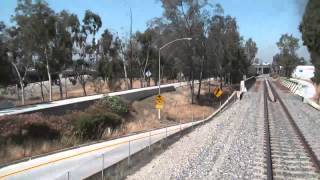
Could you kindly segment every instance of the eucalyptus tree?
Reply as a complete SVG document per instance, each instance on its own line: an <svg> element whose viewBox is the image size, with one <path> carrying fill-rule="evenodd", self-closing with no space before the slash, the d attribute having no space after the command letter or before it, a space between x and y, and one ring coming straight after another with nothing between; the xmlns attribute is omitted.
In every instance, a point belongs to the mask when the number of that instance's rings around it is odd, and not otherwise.
<svg viewBox="0 0 320 180"><path fill-rule="evenodd" d="M123 70L124 78L126 89L129 89L130 85L129 87L128 74L127 69L128 63L128 59L129 59L126 53L126 43L122 41L119 37L116 37L115 42L118 45L119 49L119 58L121 59Z"/></svg>
<svg viewBox="0 0 320 180"><path fill-rule="evenodd" d="M6 86L13 82L12 81L12 75L11 68L12 70L11 65L9 61L7 51L8 53L7 42L7 32L6 25L5 26L4 22L0 21L0 86Z"/></svg>
<svg viewBox="0 0 320 180"><path fill-rule="evenodd" d="M224 67L222 61L224 57L225 51L224 45L225 27L225 19L221 9L218 13L213 16L211 22L208 33L208 37L207 56L208 56L210 60L208 65L210 69L211 69L217 73L220 77L220 79L222 79L223 71ZM222 81L219 82L221 82L220 86L222 87Z"/></svg>
<svg viewBox="0 0 320 180"><path fill-rule="evenodd" d="M244 63L245 73L247 73L248 67L252 65L254 62L256 55L258 51L258 49L256 43L250 38L245 42L244 47L244 53L246 56Z"/></svg>
<svg viewBox="0 0 320 180"><path fill-rule="evenodd" d="M33 6L33 12L29 20L32 25L33 37L32 37L35 42L34 41L35 44L34 51L38 57L38 61L41 61L46 67L48 77L49 93L49 101L52 101L52 88L51 65L53 60L52 56L54 45L53 41L56 34L55 28L56 20L54 11L50 8L46 2L42 1L37 1Z"/></svg>
<svg viewBox="0 0 320 180"><path fill-rule="evenodd" d="M16 74L16 76L18 80L20 89L21 89L21 102L23 106L25 103L25 94L24 89L26 84L27 84L26 80L28 69L31 65L32 63L32 58L33 57L29 56L29 52L25 52L29 50L30 49L26 49L22 46L27 42L22 43L23 37L22 32L18 29L16 27L12 27L7 30L9 36L6 44L7 48L7 52L6 50L8 60L12 66Z"/></svg>
<svg viewBox="0 0 320 180"><path fill-rule="evenodd" d="M52 68L55 74L58 75L57 78L59 79L59 83L60 97L62 100L63 96L62 83L59 75L61 74L63 70L64 70L72 65L73 49L74 42L76 37L75 37L74 33L78 32L78 27L77 22L76 15L68 13L68 12L64 10L62 11L56 15L56 23L55 28L56 26L55 32L56 34L53 39L52 62L51 61Z"/></svg>
<svg viewBox="0 0 320 180"><path fill-rule="evenodd" d="M86 10L85 15L83 20L83 24L82 26L83 30L82 30L85 34L87 38L88 35L92 35L92 42L90 46L87 46L88 51L86 52L89 52L89 56L95 55L95 61L96 59L96 55L97 45L95 37L97 32L98 32L102 25L102 22L100 16L89 10Z"/></svg>
<svg viewBox="0 0 320 180"><path fill-rule="evenodd" d="M154 47L153 42L155 38L156 34L153 29L149 28L148 29L143 32L144 33L136 32L135 36L135 40L137 45L137 52L138 54L136 60L138 65L138 69L140 77L140 81L141 87L142 87L146 86L144 84L146 81L146 76L147 68L150 67L152 57L154 60L154 55L157 53L154 53Z"/></svg>
<svg viewBox="0 0 320 180"><path fill-rule="evenodd" d="M45 1L37 1L34 3L30 0L19 0L13 18L17 25L17 27L21 32L21 36L22 40L20 41L23 45L24 52L24 56L40 62L44 64L46 68L49 82L49 101L53 100L52 99L52 86L51 71L50 66L53 44L53 39L55 35L55 23L56 21L54 12L48 5Z"/></svg>
<svg viewBox="0 0 320 180"><path fill-rule="evenodd" d="M319 52L320 46L320 28L319 24L320 20L320 1L316 0L309 0L304 13L303 19L300 26L300 30L302 34L302 39L304 43L307 47L310 53L311 59L312 64L315 66L315 71L313 80L316 84L320 85L320 50ZM320 95L319 97L319 104L320 102Z"/></svg>
<svg viewBox="0 0 320 180"><path fill-rule="evenodd" d="M121 64L122 66L122 61L120 56L121 52L121 42L119 38L119 37L113 35L110 31L106 29L102 35L99 41L98 53L98 57L99 57L97 69L100 76L102 76L105 81L107 81L108 87L112 90L116 90L116 88L118 88L120 77L121 79L122 73L121 74L122 70Z"/></svg>
<svg viewBox="0 0 320 180"><path fill-rule="evenodd" d="M110 60L110 54L111 46L113 42L113 36L111 32L107 29L102 33L102 34L100 39L98 43L99 47L98 48L98 54L99 52L97 66L99 74L106 82L108 78L108 72L107 72L109 60Z"/></svg>
<svg viewBox="0 0 320 180"><path fill-rule="evenodd" d="M277 45L280 51L279 58L279 65L283 66L284 72L285 70L285 75L286 77L290 77L294 69L299 63L299 57L298 57L296 52L299 48L299 39L291 35L285 34L283 34L277 43Z"/></svg>
<svg viewBox="0 0 320 180"><path fill-rule="evenodd" d="M189 79L192 82L190 86L191 96L191 102L194 103L194 81L196 77L200 78L202 72L201 65L205 58L205 54L202 48L203 48L205 40L206 32L205 30L208 25L209 21L208 21L210 13L211 5L208 0L199 1L195 0L185 0L175 1L165 0L161 0L164 12L161 23L170 31L172 35L166 37L173 38L179 38L188 37L192 38L192 41L188 43L184 42L174 45L171 49L183 49L184 54L176 54L177 57L182 60L181 64L183 67L184 73ZM199 76L195 75L199 73Z"/></svg>
<svg viewBox="0 0 320 180"><path fill-rule="evenodd" d="M75 76L81 85L83 90L83 94L86 96L87 95L86 88L86 84L89 79L90 75L90 72L92 72L92 67L97 64L95 64L97 60L97 43L95 38L96 34L101 27L102 26L102 22L100 16L96 14L89 10L86 10L84 18L82 21L83 23L79 29L75 28L75 32L79 33L76 37L77 50L76 53L78 57L74 62L74 66L73 64ZM79 26L76 22L75 18L73 18L74 25ZM90 43L86 42L90 39L87 38L92 38L92 42Z"/></svg>

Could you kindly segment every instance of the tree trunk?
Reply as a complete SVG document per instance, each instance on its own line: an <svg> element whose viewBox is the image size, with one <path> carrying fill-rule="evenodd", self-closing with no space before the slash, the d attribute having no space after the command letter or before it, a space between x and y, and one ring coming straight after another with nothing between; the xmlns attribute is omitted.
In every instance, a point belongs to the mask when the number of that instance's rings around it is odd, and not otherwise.
<svg viewBox="0 0 320 180"><path fill-rule="evenodd" d="M202 58L201 66L200 73L199 83L198 90L197 99L201 98L200 97L201 89L203 74L203 71L204 67L203 69L204 65L204 58Z"/></svg>
<svg viewBox="0 0 320 180"><path fill-rule="evenodd" d="M193 70L191 73L191 90L190 88L191 92L191 104L194 104L194 83Z"/></svg>
<svg viewBox="0 0 320 180"><path fill-rule="evenodd" d="M220 72L220 88L221 90L223 86L222 81L222 74Z"/></svg>
<svg viewBox="0 0 320 180"><path fill-rule="evenodd" d="M52 81L50 71L49 63L47 55L47 50L45 47L45 52L46 66L48 76L49 84L49 101L52 101Z"/></svg>
<svg viewBox="0 0 320 180"><path fill-rule="evenodd" d="M83 90L84 97L85 96L87 96L86 89L85 85L86 87L86 82L85 84L84 80L80 80L83 81L81 83Z"/></svg>
<svg viewBox="0 0 320 180"><path fill-rule="evenodd" d="M16 84L16 91L18 101L20 98L19 91L19 87L18 86L20 85Z"/></svg>
<svg viewBox="0 0 320 180"><path fill-rule="evenodd" d="M131 74L130 81L130 89L134 88L133 87L133 78Z"/></svg>
<svg viewBox="0 0 320 180"><path fill-rule="evenodd" d="M21 97L22 105L25 105L24 89L24 87L23 80L19 71L17 67L14 63L11 63L13 66L18 76L20 87L21 85ZM18 93L19 95L19 90Z"/></svg>
<svg viewBox="0 0 320 180"><path fill-rule="evenodd" d="M59 87L60 95L60 99L63 99L63 95L62 82L60 76L61 75L58 75L59 79Z"/></svg>
<svg viewBox="0 0 320 180"><path fill-rule="evenodd" d="M144 82L143 78L140 78L140 87L143 88L144 86Z"/></svg>
<svg viewBox="0 0 320 180"><path fill-rule="evenodd" d="M67 100L67 78L65 76L65 97Z"/></svg>
<svg viewBox="0 0 320 180"><path fill-rule="evenodd" d="M194 104L194 78L192 78L192 94L191 92L192 96L191 99L192 97L192 104Z"/></svg>
<svg viewBox="0 0 320 180"><path fill-rule="evenodd" d="M149 58L149 50L150 52L149 48L148 48L146 61L144 66L142 74L143 78L143 83L147 82L146 77L146 69L148 64Z"/></svg>
<svg viewBox="0 0 320 180"><path fill-rule="evenodd" d="M24 90L24 85L22 81L20 81L21 90L22 104L23 105L25 105L25 101Z"/></svg>
<svg viewBox="0 0 320 180"><path fill-rule="evenodd" d="M41 78L40 84L41 94L42 102L46 101L45 100L44 98L43 87L43 82Z"/></svg>
<svg viewBox="0 0 320 180"><path fill-rule="evenodd" d="M129 88L129 86L127 74L126 65L124 61L123 63L123 67L124 71L125 79L126 90L130 89Z"/></svg>

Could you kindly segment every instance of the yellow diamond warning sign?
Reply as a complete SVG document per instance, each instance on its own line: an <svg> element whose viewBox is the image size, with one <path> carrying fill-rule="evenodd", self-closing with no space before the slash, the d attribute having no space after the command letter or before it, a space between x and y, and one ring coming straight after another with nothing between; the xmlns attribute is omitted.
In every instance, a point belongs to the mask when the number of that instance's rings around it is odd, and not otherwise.
<svg viewBox="0 0 320 180"><path fill-rule="evenodd" d="M220 87L216 87L218 88L215 88L213 93L217 98L220 97L223 93L222 89Z"/></svg>
<svg viewBox="0 0 320 180"><path fill-rule="evenodd" d="M157 95L155 99L155 105L156 109L162 109L163 107L164 101L164 97L160 95Z"/></svg>

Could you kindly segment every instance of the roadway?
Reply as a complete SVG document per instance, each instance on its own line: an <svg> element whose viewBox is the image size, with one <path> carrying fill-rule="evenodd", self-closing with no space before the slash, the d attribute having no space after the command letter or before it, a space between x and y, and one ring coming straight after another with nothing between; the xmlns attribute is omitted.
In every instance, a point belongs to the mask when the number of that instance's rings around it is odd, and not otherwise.
<svg viewBox="0 0 320 180"><path fill-rule="evenodd" d="M5 167L0 169L0 179L13 179L11 180L20 179L69 179L80 179L86 178L102 170L102 167L108 167L128 157L129 153L129 140L130 142L130 154L133 154L147 147L151 144L155 143L190 126L203 122L201 121L196 122L183 124L155 130L113 140L82 147L61 152L50 155L11 165Z"/></svg>

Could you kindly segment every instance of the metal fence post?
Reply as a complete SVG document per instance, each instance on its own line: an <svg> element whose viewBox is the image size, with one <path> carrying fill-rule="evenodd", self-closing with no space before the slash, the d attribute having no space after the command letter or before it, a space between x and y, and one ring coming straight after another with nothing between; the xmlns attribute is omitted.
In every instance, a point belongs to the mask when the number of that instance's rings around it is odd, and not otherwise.
<svg viewBox="0 0 320 180"><path fill-rule="evenodd" d="M129 139L128 146L129 146L128 149L129 152L128 157L128 166L130 166L130 160L131 150L130 145L131 143Z"/></svg>
<svg viewBox="0 0 320 180"><path fill-rule="evenodd" d="M193 109L191 107L192 115L192 130L193 128L194 120L194 116Z"/></svg>
<svg viewBox="0 0 320 180"><path fill-rule="evenodd" d="M166 129L166 140L168 136L167 131L167 126Z"/></svg>
<svg viewBox="0 0 320 180"><path fill-rule="evenodd" d="M68 171L67 174L67 179L70 180L70 171Z"/></svg>
<svg viewBox="0 0 320 180"><path fill-rule="evenodd" d="M182 124L180 122L180 137L182 134Z"/></svg>
<svg viewBox="0 0 320 180"><path fill-rule="evenodd" d="M202 118L203 122L203 126L205 123L205 116L203 111L203 120Z"/></svg>
<svg viewBox="0 0 320 180"><path fill-rule="evenodd" d="M102 172L101 170L102 174L101 172L102 179L104 179L104 154L102 154Z"/></svg>
<svg viewBox="0 0 320 180"><path fill-rule="evenodd" d="M149 131L149 152L151 152L151 131Z"/></svg>

